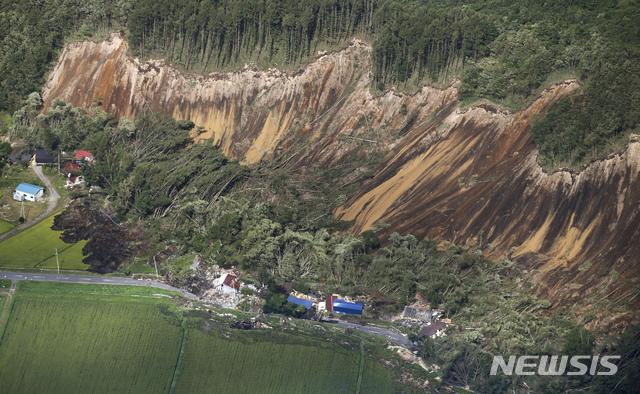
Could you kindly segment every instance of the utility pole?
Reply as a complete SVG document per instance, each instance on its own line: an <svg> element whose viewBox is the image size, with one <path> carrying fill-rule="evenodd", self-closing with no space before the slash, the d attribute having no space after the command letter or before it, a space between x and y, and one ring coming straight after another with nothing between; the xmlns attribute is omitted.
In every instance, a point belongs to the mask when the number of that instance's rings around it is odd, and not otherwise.
<svg viewBox="0 0 640 394"><path fill-rule="evenodd" d="M55 257L56 255L57 269L59 275L60 272L59 264L58 253L57 248L56 247Z"/></svg>
<svg viewBox="0 0 640 394"><path fill-rule="evenodd" d="M24 219L25 223L26 221L26 217L24 207L24 196L21 202L21 212L20 217Z"/></svg>

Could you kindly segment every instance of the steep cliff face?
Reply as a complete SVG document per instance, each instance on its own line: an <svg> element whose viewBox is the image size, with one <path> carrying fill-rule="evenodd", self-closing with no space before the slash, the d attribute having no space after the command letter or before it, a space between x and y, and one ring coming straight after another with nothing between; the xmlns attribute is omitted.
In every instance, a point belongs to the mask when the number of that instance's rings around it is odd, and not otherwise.
<svg viewBox="0 0 640 394"><path fill-rule="evenodd" d="M569 305L582 300L592 291L608 290L602 295L617 299L624 297L637 305L635 290L640 252L640 218L638 211L640 180L640 144L634 136L624 152L593 163L577 175L567 171L545 174L537 163L537 151L528 132L534 114L543 112L555 101L580 87L576 81L566 81L547 90L526 110L511 114L487 104L480 104L464 112L454 106L443 109L434 120L414 129L402 142L388 154L371 182L336 213L341 219L356 219L355 233L376 226L383 238L391 231L451 241L461 245L481 242L493 244L497 250L494 256L506 254L542 271L536 291L562 305ZM609 273L615 270L622 276L613 280Z"/></svg>
<svg viewBox="0 0 640 394"><path fill-rule="evenodd" d="M370 83L370 47L355 39L345 50L334 53L320 54L313 64L296 72L285 73L273 69L261 71L249 66L238 72L204 76L183 74L159 60L143 63L127 56L127 44L119 35L113 34L108 41L97 43L87 41L68 44L43 89L43 98L47 107L55 97L80 107L89 107L99 97L103 109L120 117L132 118L141 111L162 112L179 119L190 119L205 130L197 139L212 138L230 157L243 158L250 164L281 146L280 151L290 150L289 145L300 139L294 133L303 133L305 142L318 142L324 152L312 160L317 164L321 161L328 165L343 158L345 152L354 149L353 136L387 123L397 122L394 116L401 108L403 97L390 92L374 100L367 87ZM453 90L426 89L415 99L430 104L420 109L422 113L429 113L446 98L453 99ZM381 137L380 130L373 139L377 148L394 128L390 127ZM379 112L380 106L385 106L385 111ZM305 146L305 153L312 146ZM338 142L338 134L344 137ZM331 138L320 140L320 136Z"/></svg>
<svg viewBox="0 0 640 394"><path fill-rule="evenodd" d="M337 217L355 221L354 234L377 226L381 240L394 231L466 244L481 241L494 244L494 257L506 254L541 272L536 291L560 305L568 305L585 296L585 289L605 289L610 299L629 299L638 306L640 298L634 298L640 251L639 200L640 142L632 141L624 152L596 162L578 174L564 171L545 174L536 162L537 152L529 131L533 115L543 113L555 101L581 87L577 81L569 80L546 89L527 109L514 114L483 102L462 111L459 106L456 87L427 87L412 96L389 91L375 97L370 91L371 77L370 47L355 39L350 46L336 53L319 54L315 62L296 72L261 71L249 66L238 72L205 76L183 74L161 61L142 63L127 56L127 44L116 34L107 41L68 44L42 91L46 106L57 96L79 107L87 107L100 96L104 111L131 118L141 111L160 111L179 119L190 119L205 129L196 139L212 138L230 156L254 163L267 156L294 170L305 171L312 167L330 168L373 155L384 156L371 179L336 212ZM344 183L362 179L359 167ZM614 281L607 273L613 269L621 275Z"/></svg>

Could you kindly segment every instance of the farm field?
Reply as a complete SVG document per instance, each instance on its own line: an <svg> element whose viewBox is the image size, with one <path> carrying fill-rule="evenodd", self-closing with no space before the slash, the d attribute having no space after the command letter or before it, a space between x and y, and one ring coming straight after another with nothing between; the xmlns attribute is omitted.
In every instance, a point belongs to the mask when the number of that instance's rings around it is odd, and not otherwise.
<svg viewBox="0 0 640 394"><path fill-rule="evenodd" d="M72 296L41 296L18 291L13 302L7 326L0 344L0 377L4 392L47 392L51 393L128 392L143 392L154 393L167 392L170 386L182 338L182 327L168 324L158 310L157 302L141 301L108 301L88 298L82 299Z"/></svg>
<svg viewBox="0 0 640 394"><path fill-rule="evenodd" d="M323 393L356 392L361 359L359 350L348 350L340 346L322 339L306 336L305 343L286 343L293 334L285 334L277 332L261 333L241 333L240 337L228 339L213 330L205 333L200 330L190 330L181 373L176 388L178 392L206 392L207 388L218 387L223 392L298 393ZM381 364L366 356L363 381L367 388L367 393L379 393L393 392L391 376Z"/></svg>
<svg viewBox="0 0 640 394"><path fill-rule="evenodd" d="M236 330L214 323L218 328L202 325L211 315L201 311L187 312L165 296L157 295L172 293L147 287L73 284L29 281L20 281L11 305L4 334L0 333L0 378L4 392L138 392L153 393L174 392L299 393L351 392L372 393L396 392L404 388L393 381L393 371L387 371L381 363L357 345L361 340L355 336L348 342L329 340L326 335L282 332L278 330Z"/></svg>
<svg viewBox="0 0 640 394"><path fill-rule="evenodd" d="M64 243L59 237L61 232L51 230L55 214L14 236L0 243L0 266L5 267L40 268L56 269L55 249L58 249L60 265L60 269L86 270L88 266L82 263L82 249L87 241L81 241L75 244Z"/></svg>

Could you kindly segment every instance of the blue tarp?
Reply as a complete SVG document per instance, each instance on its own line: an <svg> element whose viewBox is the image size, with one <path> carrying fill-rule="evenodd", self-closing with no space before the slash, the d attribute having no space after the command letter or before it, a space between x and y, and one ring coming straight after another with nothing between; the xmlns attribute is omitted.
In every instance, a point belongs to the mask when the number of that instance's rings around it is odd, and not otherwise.
<svg viewBox="0 0 640 394"><path fill-rule="evenodd" d="M42 187L26 183L22 183L17 186L15 190L26 194L36 195L39 190L44 189L44 187Z"/></svg>
<svg viewBox="0 0 640 394"><path fill-rule="evenodd" d="M363 305L361 304L352 303L344 301L345 300L336 299L333 304L333 311L337 313L345 314L362 315Z"/></svg>
<svg viewBox="0 0 640 394"><path fill-rule="evenodd" d="M307 309L311 308L312 304L314 303L310 300L309 300L298 298L292 295L288 295L287 301L298 305L303 305Z"/></svg>

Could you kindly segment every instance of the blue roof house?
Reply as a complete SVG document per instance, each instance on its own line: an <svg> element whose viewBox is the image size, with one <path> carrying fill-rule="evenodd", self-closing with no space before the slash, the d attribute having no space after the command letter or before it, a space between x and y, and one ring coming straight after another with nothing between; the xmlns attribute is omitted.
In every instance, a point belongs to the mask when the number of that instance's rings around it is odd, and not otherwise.
<svg viewBox="0 0 640 394"><path fill-rule="evenodd" d="M23 200L32 201L36 201L43 196L44 192L44 187L42 187L26 183L22 183L17 186L15 191L13 194L13 199L17 201L25 201Z"/></svg>
<svg viewBox="0 0 640 394"><path fill-rule="evenodd" d="M363 304L358 303L354 303L343 301L345 300L336 299L333 303L333 312L344 314L362 315L363 311Z"/></svg>
<svg viewBox="0 0 640 394"><path fill-rule="evenodd" d="M310 309L313 305L313 301L299 298L292 295L288 295L287 301L293 303L297 305L303 305L306 309Z"/></svg>

